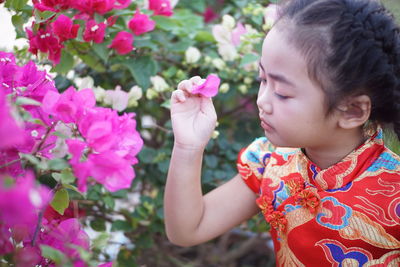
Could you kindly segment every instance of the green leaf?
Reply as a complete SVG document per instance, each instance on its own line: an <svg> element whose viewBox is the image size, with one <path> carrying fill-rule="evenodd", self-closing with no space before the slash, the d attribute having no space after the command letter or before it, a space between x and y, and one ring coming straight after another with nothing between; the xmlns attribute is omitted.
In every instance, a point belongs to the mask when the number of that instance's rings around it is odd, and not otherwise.
<svg viewBox="0 0 400 267"><path fill-rule="evenodd" d="M48 163L49 169L54 170L60 170L58 171L64 170L64 169L69 167L69 165L67 161L63 159L59 158L54 158L56 159L49 160Z"/></svg>
<svg viewBox="0 0 400 267"><path fill-rule="evenodd" d="M132 226L127 222L122 220L117 220L112 223L111 231L130 231L132 230Z"/></svg>
<svg viewBox="0 0 400 267"><path fill-rule="evenodd" d="M99 43L101 44L94 43L92 46L94 52L105 62L107 62L109 55L109 51L110 51L105 43Z"/></svg>
<svg viewBox="0 0 400 267"><path fill-rule="evenodd" d="M59 266L72 266L65 254L58 250L46 245L41 245L40 248L41 248L42 256L53 261Z"/></svg>
<svg viewBox="0 0 400 267"><path fill-rule="evenodd" d="M90 225L93 230L100 232L102 232L106 230L106 223L104 219L96 218L94 220L90 222Z"/></svg>
<svg viewBox="0 0 400 267"><path fill-rule="evenodd" d="M211 32L207 31L200 31L196 34L195 39L196 41L201 42L215 42L215 40Z"/></svg>
<svg viewBox="0 0 400 267"><path fill-rule="evenodd" d="M123 62L122 64L128 68L138 85L140 87L143 89L146 89L150 87L150 77L156 75L159 69L158 63L153 59L149 56L143 56L137 58L133 60Z"/></svg>
<svg viewBox="0 0 400 267"><path fill-rule="evenodd" d="M240 63L240 67L244 66L245 65L253 62L259 60L259 56L255 54L247 54L243 56Z"/></svg>
<svg viewBox="0 0 400 267"><path fill-rule="evenodd" d="M20 106L25 105L29 105L40 106L41 104L41 103L33 99L26 97L20 96L16 98L15 103L16 105Z"/></svg>
<svg viewBox="0 0 400 267"><path fill-rule="evenodd" d="M73 68L74 64L74 59L72 55L65 50L62 50L61 58L60 59L60 63L55 66L51 69L52 72L56 72L62 74L66 74Z"/></svg>
<svg viewBox="0 0 400 267"><path fill-rule="evenodd" d="M24 22L25 22L22 16L17 14L12 16L12 23L14 26L16 30L18 36L16 37L21 37L25 35L23 27Z"/></svg>
<svg viewBox="0 0 400 267"><path fill-rule="evenodd" d="M7 0L5 4L5 7L14 9L15 11L19 11L23 9L26 4L27 4L28 0Z"/></svg>
<svg viewBox="0 0 400 267"><path fill-rule="evenodd" d="M103 201L107 207L108 206L110 209L114 209L115 205L115 202L112 196L108 195L106 195L103 197Z"/></svg>
<svg viewBox="0 0 400 267"><path fill-rule="evenodd" d="M61 183L64 184L72 184L76 179L76 178L73 174L71 169L70 168L66 168L61 171Z"/></svg>
<svg viewBox="0 0 400 267"><path fill-rule="evenodd" d="M51 206L61 215L63 215L65 210L69 205L69 196L68 192L65 188L61 188L63 189L58 190L54 196L53 201L52 199Z"/></svg>
<svg viewBox="0 0 400 267"><path fill-rule="evenodd" d="M153 16L152 18L156 23L156 27L163 30L170 32L176 30L177 30L181 27L181 23L178 20L163 16Z"/></svg>
<svg viewBox="0 0 400 267"><path fill-rule="evenodd" d="M55 16L56 13L55 13L51 11L44 11L42 12L37 9L34 9L35 23L38 25L43 22L45 22L51 18L51 17Z"/></svg>
<svg viewBox="0 0 400 267"><path fill-rule="evenodd" d="M105 232L101 232L92 242L92 248L103 249L107 244L110 238L110 234Z"/></svg>
<svg viewBox="0 0 400 267"><path fill-rule="evenodd" d="M69 189L80 194L82 196L83 196L82 192L79 191L78 188L72 185L68 184L63 184L63 187L67 189Z"/></svg>

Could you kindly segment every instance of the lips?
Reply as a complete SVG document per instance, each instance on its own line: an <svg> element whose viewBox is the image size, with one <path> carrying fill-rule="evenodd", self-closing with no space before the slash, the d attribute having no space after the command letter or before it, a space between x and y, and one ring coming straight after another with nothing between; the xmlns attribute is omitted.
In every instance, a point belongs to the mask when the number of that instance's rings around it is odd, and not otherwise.
<svg viewBox="0 0 400 267"><path fill-rule="evenodd" d="M260 118L261 122L261 127L266 131L271 131L275 129L268 123L264 120L265 119Z"/></svg>

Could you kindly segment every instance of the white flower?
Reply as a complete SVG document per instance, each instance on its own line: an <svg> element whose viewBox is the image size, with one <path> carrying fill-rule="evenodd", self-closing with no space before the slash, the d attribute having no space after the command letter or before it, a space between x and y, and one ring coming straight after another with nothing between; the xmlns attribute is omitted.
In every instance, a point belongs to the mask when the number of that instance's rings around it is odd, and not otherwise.
<svg viewBox="0 0 400 267"><path fill-rule="evenodd" d="M222 58L226 61L231 61L235 60L238 56L238 53L236 49L233 44L227 44L219 43L218 46L218 51Z"/></svg>
<svg viewBox="0 0 400 267"><path fill-rule="evenodd" d="M231 16L227 14L223 16L222 21L222 25L227 28L229 29L233 29L234 28L236 23L234 18Z"/></svg>
<svg viewBox="0 0 400 267"><path fill-rule="evenodd" d="M216 58L212 60L212 64L215 65L213 66L220 70L223 70L221 69L225 68L226 64L225 63L222 59L218 58Z"/></svg>
<svg viewBox="0 0 400 267"><path fill-rule="evenodd" d="M215 40L219 43L228 43L226 44L232 43L232 29L227 28L222 25L214 25L212 29L212 33Z"/></svg>
<svg viewBox="0 0 400 267"><path fill-rule="evenodd" d="M228 83L224 83L220 85L219 91L222 93L227 93L229 91L230 87Z"/></svg>
<svg viewBox="0 0 400 267"><path fill-rule="evenodd" d="M132 87L128 93L128 98L129 96L128 103L128 107L135 107L139 104L138 103L137 101L142 98L143 94L143 89L136 85Z"/></svg>
<svg viewBox="0 0 400 267"><path fill-rule="evenodd" d="M77 86L77 90L80 90L88 88L93 88L94 86L94 81L92 77L88 76L87 76L83 78L75 78L75 82Z"/></svg>
<svg viewBox="0 0 400 267"><path fill-rule="evenodd" d="M186 50L185 54L185 58L187 63L195 63L201 58L201 54L199 50L195 47L190 47Z"/></svg>
<svg viewBox="0 0 400 267"><path fill-rule="evenodd" d="M172 8L173 8L178 4L179 0L170 0L171 9Z"/></svg>
<svg viewBox="0 0 400 267"><path fill-rule="evenodd" d="M151 88L150 88L146 90L146 98L149 100L151 100L157 97L158 96L158 92Z"/></svg>
<svg viewBox="0 0 400 267"><path fill-rule="evenodd" d="M116 86L115 90L106 90L104 99L104 103L108 105L112 106L112 108L120 112L127 108L128 102L128 93L124 91L122 91L120 86Z"/></svg>
<svg viewBox="0 0 400 267"><path fill-rule="evenodd" d="M165 80L160 76L156 75L157 76L150 77L150 80L152 84L155 91L158 92L162 92L166 91L169 87Z"/></svg>
<svg viewBox="0 0 400 267"><path fill-rule="evenodd" d="M106 94L106 90L100 87L97 87L93 89L93 91L95 95L96 101L101 102L103 102Z"/></svg>

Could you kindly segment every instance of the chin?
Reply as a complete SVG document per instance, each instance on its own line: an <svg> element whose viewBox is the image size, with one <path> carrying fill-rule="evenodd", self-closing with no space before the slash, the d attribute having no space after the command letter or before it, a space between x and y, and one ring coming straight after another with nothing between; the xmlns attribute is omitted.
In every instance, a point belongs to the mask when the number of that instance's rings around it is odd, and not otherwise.
<svg viewBox="0 0 400 267"><path fill-rule="evenodd" d="M298 148L301 147L297 145L292 142L289 141L267 132L264 132L265 135L269 142L276 147L294 148Z"/></svg>

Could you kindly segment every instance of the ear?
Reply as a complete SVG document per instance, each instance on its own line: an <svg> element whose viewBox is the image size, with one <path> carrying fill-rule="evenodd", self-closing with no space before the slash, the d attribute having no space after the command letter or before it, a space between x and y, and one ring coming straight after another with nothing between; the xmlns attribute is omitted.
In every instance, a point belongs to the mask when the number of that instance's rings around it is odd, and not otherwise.
<svg viewBox="0 0 400 267"><path fill-rule="evenodd" d="M340 115L339 117L338 124L341 128L346 129L350 129L359 127L363 125L369 118L371 111L371 100L369 96L365 95L361 95L357 96L354 96L346 98L343 103L342 103L337 107L340 111Z"/></svg>

